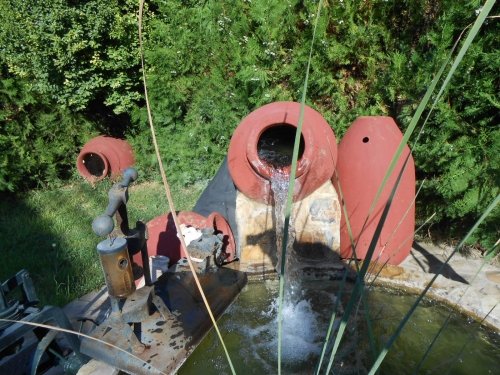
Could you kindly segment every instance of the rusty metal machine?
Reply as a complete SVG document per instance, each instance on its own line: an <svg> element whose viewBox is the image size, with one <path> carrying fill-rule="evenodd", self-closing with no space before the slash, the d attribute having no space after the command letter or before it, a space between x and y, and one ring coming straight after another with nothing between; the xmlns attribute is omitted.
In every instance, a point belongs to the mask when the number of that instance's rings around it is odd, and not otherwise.
<svg viewBox="0 0 500 375"><path fill-rule="evenodd" d="M46 324L68 330L73 330L67 317L60 308L52 306L38 307L38 300L32 280L26 270L20 270L17 274L0 284L0 318L17 321L15 322L0 322L0 374L37 374L45 369L57 367L66 374L76 374L78 369L90 359L79 351L80 343L76 335L32 325L30 323Z"/></svg>
<svg viewBox="0 0 500 375"><path fill-rule="evenodd" d="M175 372L210 327L207 313L192 279L192 275L181 258L158 276L154 268L154 282L152 282L150 264L154 265L156 261L164 262L166 258L154 253L150 262L147 245L147 226L138 220L134 229L129 228L127 208L129 184L137 179L137 172L130 168L123 172L123 180L112 187L109 192L109 203L104 214L94 220L92 226L95 233L106 238L97 245L97 250L104 274L109 300L107 317L90 334L94 339L84 337L81 341L81 352L89 357L131 374L154 374ZM225 250L223 244L223 235L212 228L196 228L201 234L188 248L203 265L198 267L200 280L212 304L213 314L220 315L236 296L247 281L243 273L221 267L221 255ZM118 224L115 230L114 220Z"/></svg>

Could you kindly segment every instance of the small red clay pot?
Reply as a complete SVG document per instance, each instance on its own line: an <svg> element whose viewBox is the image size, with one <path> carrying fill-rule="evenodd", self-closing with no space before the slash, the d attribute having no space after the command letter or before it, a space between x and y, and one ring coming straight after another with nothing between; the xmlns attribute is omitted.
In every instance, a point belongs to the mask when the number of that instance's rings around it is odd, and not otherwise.
<svg viewBox="0 0 500 375"><path fill-rule="evenodd" d="M244 118L233 134L228 151L228 166L231 177L238 190L250 198L259 202L269 204L273 201L270 186L270 179L276 167L259 157L258 146L262 136L274 131L279 142L280 132L290 138L290 128L292 128L292 140L299 121L300 103L292 102L276 102L264 106L254 111ZM294 195L294 201L302 199L309 195L332 177L335 167L337 155L337 146L334 134L330 126L318 112L305 105L302 132L302 153L299 157L297 165ZM282 169L284 173L290 175L290 165ZM293 149L293 139L290 145Z"/></svg>
<svg viewBox="0 0 500 375"><path fill-rule="evenodd" d="M108 176L112 178L119 176L123 170L135 164L133 151L130 145L124 140L106 136L99 136L92 139L83 146L77 158L77 168L81 176L87 180L93 182L101 180Z"/></svg>
<svg viewBox="0 0 500 375"><path fill-rule="evenodd" d="M147 223L148 238L147 243L148 252L149 256L161 255L166 256L170 259L170 264L176 263L179 259L188 256L182 251L179 238L178 237L171 213L156 217ZM211 213L208 217L189 211L180 211L178 215L179 224L184 224L199 229L208 228L212 228L220 232L224 235L223 242L224 242L223 251L226 255L225 261L229 262L234 260L236 256L236 245L232 231L226 219L220 214L216 212ZM141 254L139 253L134 255L133 261L142 267L142 261Z"/></svg>
<svg viewBox="0 0 500 375"><path fill-rule="evenodd" d="M410 156L394 198L373 256L372 261L396 265L402 262L410 252L414 236L415 212L414 200L415 196L415 175L414 162L409 147L405 146L394 171L388 181L369 220L364 224L378 189L403 136L393 119L385 116L361 117L354 121L339 144L336 172L338 179L333 181L339 195L346 207L354 240L357 259L364 259L385 205L406 158L410 153ZM340 236L340 251L343 258L353 258L353 252L344 213L341 220Z"/></svg>

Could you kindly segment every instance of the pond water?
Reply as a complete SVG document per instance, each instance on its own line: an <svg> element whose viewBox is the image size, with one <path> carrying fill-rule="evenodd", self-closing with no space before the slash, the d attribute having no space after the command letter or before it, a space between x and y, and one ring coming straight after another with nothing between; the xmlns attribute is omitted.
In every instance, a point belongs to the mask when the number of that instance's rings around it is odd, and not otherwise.
<svg viewBox="0 0 500 375"><path fill-rule="evenodd" d="M219 325L237 374L277 374L277 309L278 281L265 281L248 285L219 321ZM296 303L286 305L284 309L282 359L282 374L312 374L319 357L331 312L335 305L337 284L322 281L302 283L301 294ZM452 311L453 316L420 369L419 374L497 374L500 362L499 336L480 327L478 323ZM365 311L369 312L378 351L394 331L399 322L415 300L416 296L404 295L381 289L374 289L367 294L368 309L360 308L358 314L346 332L333 367L335 374L367 374L371 357L370 346L366 337ZM436 333L452 310L426 300L416 311L389 352L379 374L392 375L413 374L419 362ZM231 374L230 369L218 339L212 330L196 349L179 371L180 375L195 374Z"/></svg>
<svg viewBox="0 0 500 375"><path fill-rule="evenodd" d="M294 126L285 124L275 124L275 125L265 130L259 138L257 146L258 155L260 159L269 165L277 169L283 168L291 165L295 138L296 129ZM298 160L302 157L304 150L304 140L301 135L298 154Z"/></svg>

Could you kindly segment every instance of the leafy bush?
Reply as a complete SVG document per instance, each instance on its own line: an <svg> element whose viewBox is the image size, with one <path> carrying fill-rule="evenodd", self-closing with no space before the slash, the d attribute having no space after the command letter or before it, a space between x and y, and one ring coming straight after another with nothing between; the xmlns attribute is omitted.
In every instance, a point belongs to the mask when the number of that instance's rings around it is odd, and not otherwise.
<svg viewBox="0 0 500 375"><path fill-rule="evenodd" d="M126 112L140 97L138 75L139 58L136 33L137 29L136 12L137 2L132 0L122 1L84 1L44 0L40 1L6 0L0 4L0 21L2 25L0 32L0 56L8 66L9 72L29 82L30 90L46 97L62 106L77 110L87 109L94 102L102 101L117 113Z"/></svg>
<svg viewBox="0 0 500 375"><path fill-rule="evenodd" d="M500 163L500 150L498 120L500 105L498 99L498 75L500 60L496 36L500 30L497 21L487 20L449 84L446 92L432 114L419 142L412 146L419 180L427 179L417 203L418 216L424 218L436 212L435 222L449 236L462 236L500 192L500 177L498 170ZM428 26L410 38L402 51L409 66L397 74L390 72L390 77L400 75L403 79L397 90L402 100L410 103L402 105L399 111L396 106L393 115L399 119L403 126L407 124L419 94L432 78L432 72L436 72L462 31L470 27L480 9L481 1L458 2L443 1L438 3L428 2L412 21ZM500 211L497 207L486 223L480 228L472 239L472 243L480 243L485 247L492 247L500 233L499 227Z"/></svg>
<svg viewBox="0 0 500 375"><path fill-rule="evenodd" d="M67 178L75 162L75 158L78 148L89 135L91 128L90 123L83 116L73 114L68 110L54 105L48 101L33 94L27 88L27 84L21 80L14 78L5 78L0 76L0 150L0 191L17 191L32 187L43 186L56 182L63 178Z"/></svg>
<svg viewBox="0 0 500 375"><path fill-rule="evenodd" d="M166 161L175 180L184 183L210 177L226 151L231 134L241 118L257 107L274 100L299 100L309 50L316 7L314 2L289 1L272 3L259 0L241 3L158 1L146 48L149 84L155 117ZM390 115L396 118L404 130L422 94L462 30L473 21L481 4L477 1L459 2L442 0L418 2L354 1L335 2L326 8L319 24L308 90L309 103L323 114L340 138L353 120L360 115ZM413 146L419 180L428 179L418 202L419 216L424 217L435 211L437 223L449 223L449 229L460 232L476 218L498 192L498 129L492 128L498 108L495 96L496 73L500 59L494 45L498 24L490 21L479 36L451 83L444 99L435 110L420 141ZM144 125L145 115L136 115L135 120L142 118Z"/></svg>
<svg viewBox="0 0 500 375"><path fill-rule="evenodd" d="M146 72L160 146L170 180L181 185L212 177L226 152L231 135L243 117L261 105L278 100L300 100L315 16L317 1L210 1L156 0L148 3L145 19ZM308 90L308 104L322 113L340 139L351 122L360 115L391 115L404 130L430 81L462 31L473 22L482 4L480 0L369 1L345 0L326 5L317 29ZM140 169L152 178L156 170L139 79L136 19L136 2L129 0L102 3L96 0L69 2L64 1L31 3L18 0L9 0L0 6L0 18L5 26L0 33L3 47L0 52L10 77L24 83L23 92L33 99L30 122L42 122L36 103L58 102L61 107L81 111L87 115L104 112L98 121L113 119L127 134L135 149ZM427 179L417 204L421 219L436 211L436 222L450 231L460 233L476 219L499 190L499 164L497 78L500 61L495 41L499 31L497 19L490 19L484 26L449 85L446 93L432 115L418 144L412 143L419 181ZM486 245L498 237L498 211L477 239ZM36 169L38 160L26 158L27 172ZM110 131L110 127L96 121L94 129ZM111 110L125 115L118 119L110 114ZM6 177L17 169L3 171ZM499 14L497 5L492 14Z"/></svg>
<svg viewBox="0 0 500 375"><path fill-rule="evenodd" d="M0 46L1 79L0 136L0 191L17 191L56 182L71 175L79 148L92 132L119 133L128 123L127 118L112 115L129 111L136 101L141 98L138 63L136 8L136 1L84 1L68 2L63 0L30 2L18 0L7 0L0 3Z"/></svg>

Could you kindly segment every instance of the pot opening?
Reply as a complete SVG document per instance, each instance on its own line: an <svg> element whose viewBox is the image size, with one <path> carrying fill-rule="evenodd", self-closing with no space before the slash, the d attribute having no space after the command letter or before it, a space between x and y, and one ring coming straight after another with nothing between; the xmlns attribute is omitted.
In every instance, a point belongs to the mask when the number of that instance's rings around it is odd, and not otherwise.
<svg viewBox="0 0 500 375"><path fill-rule="evenodd" d="M83 158L83 164L85 168L91 176L96 177L103 177L106 170L106 163L100 155L93 153L86 153Z"/></svg>
<svg viewBox="0 0 500 375"><path fill-rule="evenodd" d="M291 125L282 123L273 125L264 131L259 138L257 146L258 157L263 162L274 168L279 169L291 166L295 137L296 129L297 128ZM302 134L299 147L298 160L300 160L303 154L305 144Z"/></svg>

